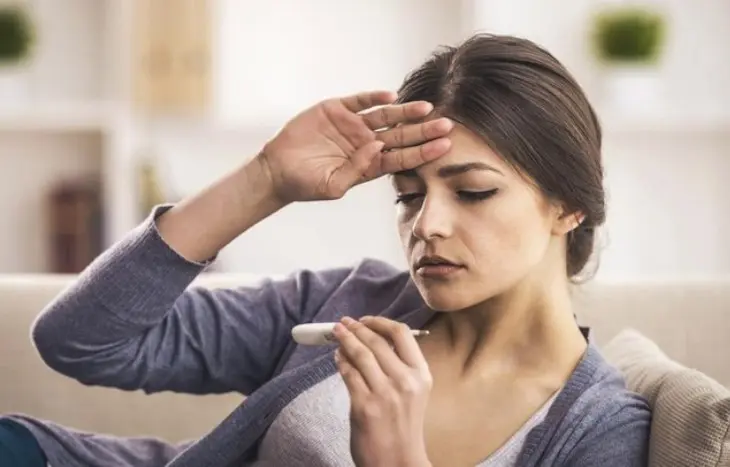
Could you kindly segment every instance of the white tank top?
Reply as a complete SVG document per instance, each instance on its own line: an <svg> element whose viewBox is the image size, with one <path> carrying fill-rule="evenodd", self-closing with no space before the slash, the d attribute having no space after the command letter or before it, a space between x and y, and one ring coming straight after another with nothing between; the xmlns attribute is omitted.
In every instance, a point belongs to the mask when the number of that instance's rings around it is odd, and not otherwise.
<svg viewBox="0 0 730 467"><path fill-rule="evenodd" d="M257 460L245 465L252 467L355 467L350 454L349 394L340 375L335 374L302 393L289 403L275 419L259 445ZM542 422L557 394L538 410L502 447L475 467L514 467L530 430Z"/></svg>

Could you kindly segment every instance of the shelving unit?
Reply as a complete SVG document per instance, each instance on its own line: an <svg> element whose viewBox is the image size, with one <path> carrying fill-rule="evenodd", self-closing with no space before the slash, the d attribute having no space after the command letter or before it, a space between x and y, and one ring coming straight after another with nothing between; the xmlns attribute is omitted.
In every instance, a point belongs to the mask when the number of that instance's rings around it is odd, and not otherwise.
<svg viewBox="0 0 730 467"><path fill-rule="evenodd" d="M94 132L105 133L112 130L114 118L114 111L108 106L101 103L60 103L44 103L40 105L25 105L20 108L8 108L0 109L0 132L55 132L59 133L68 132Z"/></svg>
<svg viewBox="0 0 730 467"><path fill-rule="evenodd" d="M12 0L24 3L32 12L36 28L37 44L26 75L29 94L10 103L0 102L0 184L6 197L0 204L7 219L28 218L23 222L3 222L0 228L0 273L48 273L49 232L46 197L55 185L61 182L92 177L98 178L103 192L105 247L117 241L141 220L137 199L137 160L141 151L148 149L146 140L153 118L144 118L145 113L163 110L185 100L186 93L198 93L193 106L193 126L199 122L208 96L200 93L207 85L171 76L180 69L173 60L188 60L190 66L200 66L185 57L170 57L177 47L195 47L187 37L209 37L204 33L196 35L189 32L206 24L202 12L217 0L181 0L176 2L176 15L163 15L169 6L153 0ZM15 174L17 167L26 172L21 176ZM169 56L152 56L161 51ZM207 59L198 57L204 65ZM167 63L168 69L159 68Z"/></svg>
<svg viewBox="0 0 730 467"><path fill-rule="evenodd" d="M28 95L15 99L10 103L0 103L0 179L3 195L0 201L5 219L0 228L0 262L3 266L2 272L40 273L49 271L50 234L47 197L59 183L90 178L100 179L106 211L116 213L104 219L105 244L112 242L121 230L129 228L129 189L121 190L117 182L127 179L129 174L119 173L119 181L110 172L110 168L121 167L128 148L125 143L131 135L124 123L132 118L124 107L123 82L119 81L120 72L126 65L123 60L123 44L129 36L124 29L125 23L117 18L124 13L124 3L113 0L22 0L34 16L37 39L33 56L24 74L27 80Z"/></svg>

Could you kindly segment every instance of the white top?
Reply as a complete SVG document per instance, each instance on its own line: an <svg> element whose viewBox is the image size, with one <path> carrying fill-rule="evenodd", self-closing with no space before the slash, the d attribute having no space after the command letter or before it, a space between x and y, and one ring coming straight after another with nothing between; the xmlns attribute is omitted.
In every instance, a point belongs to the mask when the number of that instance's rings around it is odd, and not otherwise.
<svg viewBox="0 0 730 467"><path fill-rule="evenodd" d="M246 464L250 467L354 467L350 452L350 432L349 417L350 403L348 391L340 375L335 374L302 393L283 409L273 422L260 444L257 461ZM516 433L500 448L476 467L514 467L529 431L543 420L553 402L556 394Z"/></svg>

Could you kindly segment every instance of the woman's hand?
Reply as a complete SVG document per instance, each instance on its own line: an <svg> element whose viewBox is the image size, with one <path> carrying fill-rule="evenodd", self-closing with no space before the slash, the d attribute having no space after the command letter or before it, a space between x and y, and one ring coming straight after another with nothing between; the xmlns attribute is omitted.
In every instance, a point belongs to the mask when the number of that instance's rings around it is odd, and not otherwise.
<svg viewBox="0 0 730 467"><path fill-rule="evenodd" d="M359 322L346 318L335 327L335 334L341 346L334 353L338 368L350 393L351 405L351 451L354 462L359 467L378 466L419 467L430 466L426 452L424 438L424 418L432 382L430 371L418 344L406 325L381 317L367 317Z"/></svg>
<svg viewBox="0 0 730 467"><path fill-rule="evenodd" d="M390 105L398 98L394 92L379 91L326 100L306 110L291 120L264 148L259 156L265 171L270 177L275 193L283 204L290 202L335 199L342 197L351 187L382 175L416 167L446 153L450 147L450 141L444 137L451 131L453 124L449 119L441 118L419 123L434 109L428 102L413 102L400 105Z"/></svg>

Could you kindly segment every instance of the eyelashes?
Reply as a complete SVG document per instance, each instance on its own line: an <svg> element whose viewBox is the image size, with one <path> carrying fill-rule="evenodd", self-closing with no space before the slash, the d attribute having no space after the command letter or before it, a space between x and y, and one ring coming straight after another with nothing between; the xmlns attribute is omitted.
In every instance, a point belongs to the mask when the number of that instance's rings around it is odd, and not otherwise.
<svg viewBox="0 0 730 467"><path fill-rule="evenodd" d="M406 194L402 194L397 196L396 199L395 204L409 204L422 196L420 193L410 193Z"/></svg>
<svg viewBox="0 0 730 467"><path fill-rule="evenodd" d="M491 189L493 190L481 191L461 191L457 192L460 199L467 201L482 201L487 199L491 197L497 193L498 189Z"/></svg>
<svg viewBox="0 0 730 467"><path fill-rule="evenodd" d="M495 195L498 191L498 189L491 189L493 190L479 191L466 191L462 190L456 192L460 201L470 203L483 201L488 199ZM422 193L407 193L396 196L395 204L401 204L408 205L422 198L425 195Z"/></svg>

